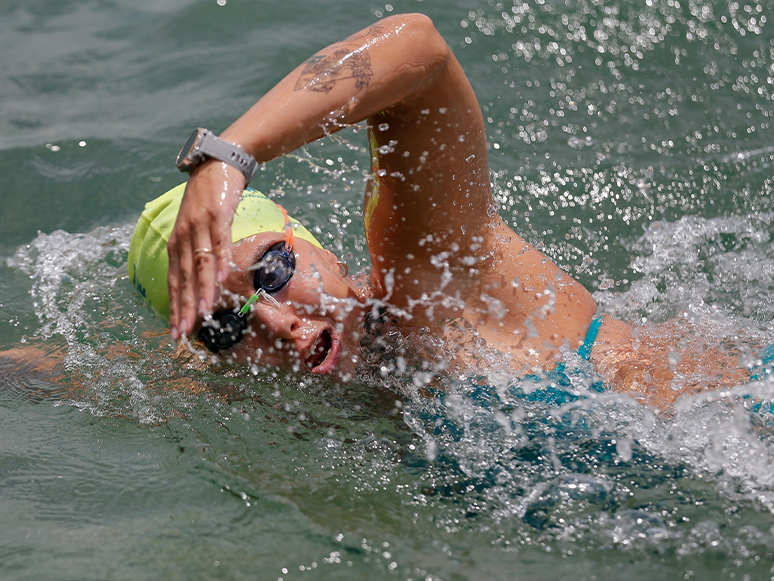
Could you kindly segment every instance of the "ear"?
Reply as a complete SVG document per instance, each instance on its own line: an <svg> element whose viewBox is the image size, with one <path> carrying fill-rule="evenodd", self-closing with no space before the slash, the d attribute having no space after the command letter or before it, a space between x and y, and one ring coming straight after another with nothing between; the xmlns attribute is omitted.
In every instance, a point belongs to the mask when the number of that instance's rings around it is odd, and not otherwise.
<svg viewBox="0 0 774 581"><path fill-rule="evenodd" d="M339 260L337 256L331 251L327 249L323 249L323 251L325 255L332 263L336 263L340 261Z"/></svg>

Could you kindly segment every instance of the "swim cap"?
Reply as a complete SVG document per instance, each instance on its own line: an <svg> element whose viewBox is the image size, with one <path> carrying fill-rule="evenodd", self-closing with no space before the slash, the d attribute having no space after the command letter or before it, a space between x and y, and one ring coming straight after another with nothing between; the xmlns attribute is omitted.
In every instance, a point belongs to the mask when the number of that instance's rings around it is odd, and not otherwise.
<svg viewBox="0 0 774 581"><path fill-rule="evenodd" d="M167 278L169 266L167 244L176 220L186 187L183 183L146 204L134 230L130 244L128 260L129 277L140 293L165 317L169 318L169 300ZM232 243L262 232L285 233L285 218L279 207L267 197L255 189L247 188L243 193L235 214L232 227ZM315 237L295 219L290 218L294 236L322 248Z"/></svg>

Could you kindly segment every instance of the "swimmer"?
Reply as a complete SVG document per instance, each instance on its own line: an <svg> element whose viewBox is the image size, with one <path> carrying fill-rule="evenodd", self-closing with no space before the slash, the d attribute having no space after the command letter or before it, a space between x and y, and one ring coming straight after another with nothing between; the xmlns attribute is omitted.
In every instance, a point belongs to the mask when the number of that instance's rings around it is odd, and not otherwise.
<svg viewBox="0 0 774 581"><path fill-rule="evenodd" d="M458 61L427 16L408 14L386 18L318 52L290 73L218 137L205 130L196 130L177 158L180 169L191 172L188 182L147 205L134 234L128 269L137 287L169 319L173 341L194 333L206 348L231 360L298 369L347 380L372 344L374 329L384 325L425 346L435 341L450 360L447 372L464 370L475 357L468 346L474 343L498 354L515 376L555 369L573 350L592 363L606 385L656 407L667 407L680 394L749 382L751 374L735 353L700 344L677 348L665 335L680 333L672 323L645 339L635 327L598 312L590 292L514 232L499 216L491 192L484 122L476 97ZM363 198L363 221L372 265L369 275L353 279L336 256L270 200L247 187L259 165L363 120L367 123L372 175Z"/></svg>

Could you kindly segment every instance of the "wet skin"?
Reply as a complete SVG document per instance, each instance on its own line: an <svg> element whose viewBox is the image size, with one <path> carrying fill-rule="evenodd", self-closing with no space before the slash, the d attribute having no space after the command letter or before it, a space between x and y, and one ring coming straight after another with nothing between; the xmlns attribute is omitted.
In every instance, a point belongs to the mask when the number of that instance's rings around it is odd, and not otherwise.
<svg viewBox="0 0 774 581"><path fill-rule="evenodd" d="M372 267L369 283L375 297L406 314L400 320L400 331L446 337L446 320L463 318L493 348L507 354L515 371L541 365L552 368L563 344L578 348L596 309L590 294L502 222L492 200L484 121L473 90L453 54L426 16L400 15L383 21L323 50L285 78L221 135L264 162L352 123L367 120L373 169L364 197L364 225ZM228 225L245 182L232 167L212 161L201 165L191 176L169 246L171 338L190 331L190 314L198 303L200 312L209 312L210 284L227 249L219 226ZM307 78L307 67L330 60L330 70L341 73L335 83L318 84ZM321 309L317 296L305 295L289 299L297 315L309 319ZM272 339L276 336L266 303L255 310ZM248 298L253 292L249 276L243 276L237 293ZM339 272L332 257L321 260L320 274ZM341 321L349 342L353 330L362 326L362 317L357 317L357 327ZM325 285L323 297L351 296ZM194 256L194 249L213 248L216 252Z"/></svg>
<svg viewBox="0 0 774 581"><path fill-rule="evenodd" d="M340 376L352 370L362 330L365 310L365 293L353 280L342 275L338 259L332 252L318 248L304 240L296 239L293 246L296 262L294 273L286 285L271 295L279 304L262 299L254 303L248 316L248 328L240 341L223 355L233 360L254 363L287 369L304 367L316 374L336 374ZM284 239L284 235L276 233L262 233L234 244L233 255L234 267L222 285L216 311L242 306L254 292L254 275L257 266L268 249Z"/></svg>
<svg viewBox="0 0 774 581"><path fill-rule="evenodd" d="M446 341L450 322L459 321L489 348L503 354L502 362L516 377L543 369L552 369L565 350L580 347L597 308L590 293L502 221L492 198L484 119L472 89L458 61L427 17L411 14L391 16L320 51L288 75L220 135L265 162L365 119L368 127L372 169L363 204L364 227L372 266L369 283L373 296L404 314L398 322L401 334L424 333ZM286 367L306 367L316 374L337 374L345 380L356 359L367 301L359 286L342 277L334 255L298 240L296 272L288 285L275 294L279 307L262 300L252 307L247 336L226 355L235 360ZM211 159L192 172L169 245L170 336L175 340L193 330L196 309L203 313L241 306L254 292L252 267L281 234L265 234L235 245L232 256L237 268L229 273L230 224L246 181L238 169ZM719 379L711 386L738 385L740 370L714 354L702 360L685 358L676 370L669 365L670 345L646 345L631 326L606 315L590 357L607 385L663 408L681 392L672 385L676 374L699 373ZM214 302L216 280L220 282L220 297Z"/></svg>

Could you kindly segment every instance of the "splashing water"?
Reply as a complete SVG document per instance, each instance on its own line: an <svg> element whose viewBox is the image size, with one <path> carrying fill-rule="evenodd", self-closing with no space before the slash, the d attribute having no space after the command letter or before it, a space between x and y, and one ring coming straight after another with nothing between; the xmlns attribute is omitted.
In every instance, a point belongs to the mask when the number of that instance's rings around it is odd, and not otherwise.
<svg viewBox="0 0 774 581"><path fill-rule="evenodd" d="M41 340L60 335L68 342L67 366L78 371L87 388L68 403L98 416L132 415L146 425L166 423L180 436L214 440L206 416L212 415L247 442L239 446L226 445L230 461L223 463L217 444L208 444L201 452L220 481L232 481L249 504L261 479L248 464L251 446L265 446L267 436L288 445L288 435L312 439L297 470L307 480L328 465L339 484L364 500L383 493L379 504L394 502L450 534L476 534L494 544L571 551L580 546L688 555L718 552L734 556L751 550L764 555L774 550L774 535L755 524L728 529L737 517L720 517L734 505L745 514L762 508L774 515L774 410L774 384L765 381L684 398L664 417L622 395L603 390L588 363L570 358L566 376L514 377L481 348L482 372L439 379L436 370L381 352L382 367L343 389L315 378L229 368L225 378L217 368L197 375L224 397L202 401L189 393L166 394L158 373L173 376L176 363L159 350L159 321L139 302L124 273L130 228L102 229L83 235L43 234L16 252L7 265L29 275ZM754 265L771 262L766 218L693 219L653 224L636 243L642 252L631 267L644 275L624 294L597 293L601 304L622 314L663 318L690 307L693 321L715 336L744 330L759 340L772 339L751 321L711 308L710 298L723 302L732 278L746 276L726 266L730 262ZM749 313L768 315L758 289L738 297ZM269 436L248 429L259 416ZM707 504L716 518L697 519ZM673 264L694 265L675 274ZM707 255L703 268L698 267L701 251Z"/></svg>
<svg viewBox="0 0 774 581"><path fill-rule="evenodd" d="M9 252L33 238L7 260L11 293L32 297L32 321L8 311L29 330L24 346L64 342L67 394L52 407L0 402L8 455L3 457L4 515L19 525L4 536L4 574L32 576L38 563L71 576L212 577L353 578L770 578L774 559L773 384L768 380L683 398L664 415L602 387L588 364L568 356L566 375L516 377L479 343L477 366L461 377L437 373L443 360L406 357L400 337L390 338L379 358L345 386L298 374L220 365L205 370L196 359L176 360L159 319L125 279L130 225L76 234L98 223L121 223L166 185L170 144L177 146L182 127L196 126L206 105L214 124L225 126L288 66L287 53L302 58L331 41L318 21L305 28L296 14L286 22L271 4L213 3L138 3L62 4L45 16L29 3L1 6L6 52L49 34L68 58L37 61L38 49L8 60L9 105L1 113L7 150L0 152L6 171L26 168L8 199L28 199L34 211L3 207ZM650 326L675 318L706 342L728 344L752 363L759 347L774 343L774 258L772 104L771 2L653 1L483 2L462 7L425 3L366 8L368 19L393 11L428 9L462 63L481 102L488 135L494 195L505 220L594 291L600 311ZM366 265L367 253L359 222L368 158L361 129L309 147L264 168L260 184L356 269ZM359 3L345 2L324 6L343 35L356 29ZM203 30L202 57L190 62L187 42L199 21L224 25ZM268 56L252 74L231 64L245 50ZM254 34L257 21L277 23L275 33ZM65 568L78 558L96 568ZM83 78L95 82L84 100ZM77 209L62 213L61 198ZM105 197L104 175L115 195ZM216 112L211 103L234 103Z"/></svg>

